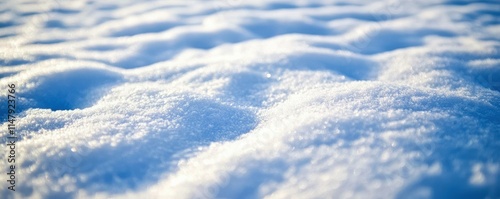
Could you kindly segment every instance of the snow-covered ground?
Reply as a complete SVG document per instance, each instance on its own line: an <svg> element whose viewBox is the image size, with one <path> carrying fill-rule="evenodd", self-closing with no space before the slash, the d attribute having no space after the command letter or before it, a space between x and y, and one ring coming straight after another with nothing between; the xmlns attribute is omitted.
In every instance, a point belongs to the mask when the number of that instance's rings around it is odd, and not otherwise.
<svg viewBox="0 0 500 199"><path fill-rule="evenodd" d="M500 198L500 5L498 1L404 1L255 0L251 1L235 0L190 1L170 0L128 1L60 0L9 0L0 2L0 90L2 153L0 194L1 198L279 198ZM16 192L8 189L7 111L8 84L16 84L16 132L20 137L16 144Z"/></svg>

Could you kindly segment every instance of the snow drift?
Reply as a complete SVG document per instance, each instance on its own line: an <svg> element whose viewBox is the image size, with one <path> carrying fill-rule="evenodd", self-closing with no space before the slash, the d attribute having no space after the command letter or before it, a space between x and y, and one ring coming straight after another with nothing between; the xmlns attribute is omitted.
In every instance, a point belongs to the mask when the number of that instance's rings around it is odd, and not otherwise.
<svg viewBox="0 0 500 199"><path fill-rule="evenodd" d="M138 1L102 2L87 0L23 1L0 1L0 67L1 107L7 106L7 84L17 84L18 110L17 131L19 135L16 164L19 178L15 194L8 190L3 174L0 194L6 198L388 198L500 198L500 19L500 5L494 1L327 1L193 1ZM7 114L2 107L3 130L7 129ZM7 170L7 161L1 160L0 167ZM6 143L2 142L1 150L7 150ZM3 141L8 134L2 130Z"/></svg>

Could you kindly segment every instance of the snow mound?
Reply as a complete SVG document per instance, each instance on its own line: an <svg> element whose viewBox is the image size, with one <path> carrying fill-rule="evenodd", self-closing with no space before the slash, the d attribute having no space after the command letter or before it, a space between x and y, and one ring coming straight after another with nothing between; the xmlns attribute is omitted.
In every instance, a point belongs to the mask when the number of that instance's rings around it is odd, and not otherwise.
<svg viewBox="0 0 500 199"><path fill-rule="evenodd" d="M11 1L0 2L0 89L0 105L7 107L7 84L16 84L17 121L16 193L7 189L7 184L1 185L0 194L6 198L385 198L500 198L500 178L500 5L495 1L330 1L326 0L300 1L145 1L98 2L89 0L69 1ZM7 155L7 131L2 131L2 149ZM7 111L2 111L2 129L7 129ZM2 159L0 167L6 170L10 164Z"/></svg>

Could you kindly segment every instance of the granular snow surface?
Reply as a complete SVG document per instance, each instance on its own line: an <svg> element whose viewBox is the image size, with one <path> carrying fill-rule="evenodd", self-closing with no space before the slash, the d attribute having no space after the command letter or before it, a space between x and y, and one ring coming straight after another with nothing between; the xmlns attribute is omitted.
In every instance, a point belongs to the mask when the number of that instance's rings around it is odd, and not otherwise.
<svg viewBox="0 0 500 199"><path fill-rule="evenodd" d="M60 0L9 0L0 2L0 90L2 152L0 198L152 198L171 199L194 198L357 198L361 199L412 198L500 198L500 3L496 1L402 1L258 0L248 1L236 0L190 1L170 0L126 1ZM16 132L19 136L16 146L16 192L8 189L7 135L8 84L16 84Z"/></svg>

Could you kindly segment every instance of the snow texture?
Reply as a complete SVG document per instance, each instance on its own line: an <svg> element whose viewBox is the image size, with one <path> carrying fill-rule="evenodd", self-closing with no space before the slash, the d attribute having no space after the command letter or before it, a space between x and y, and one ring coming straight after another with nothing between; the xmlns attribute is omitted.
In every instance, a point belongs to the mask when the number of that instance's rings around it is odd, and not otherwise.
<svg viewBox="0 0 500 199"><path fill-rule="evenodd" d="M18 108L17 133L22 135L17 143L17 185L15 194L7 189L6 175L2 174L0 192L2 198L315 198L500 198L500 5L498 1L399 1L261 0L247 1L237 0L191 1L161 0L134 1L52 0L9 0L0 2L0 93L2 141L7 135L7 84L16 83ZM0 167L5 173L8 166L6 158L1 158ZM7 154L6 142L1 141L2 154Z"/></svg>

